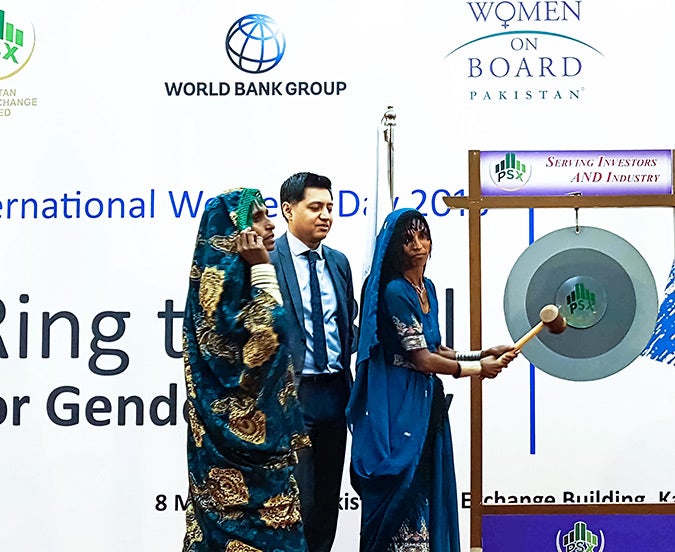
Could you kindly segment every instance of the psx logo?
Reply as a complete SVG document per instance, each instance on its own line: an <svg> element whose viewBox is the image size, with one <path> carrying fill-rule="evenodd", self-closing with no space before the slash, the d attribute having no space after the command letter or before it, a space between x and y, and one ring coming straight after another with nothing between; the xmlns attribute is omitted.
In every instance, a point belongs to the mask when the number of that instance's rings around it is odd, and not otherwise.
<svg viewBox="0 0 675 552"><path fill-rule="evenodd" d="M19 72L29 61L35 46L35 34L31 23L22 19L13 12L7 12L4 10L0 9L0 80L7 78Z"/></svg>
<svg viewBox="0 0 675 552"><path fill-rule="evenodd" d="M513 191L522 188L529 181L531 174L531 169L528 165L516 157L516 153L506 153L503 160L495 164L490 172L491 179L497 187L509 191Z"/></svg>

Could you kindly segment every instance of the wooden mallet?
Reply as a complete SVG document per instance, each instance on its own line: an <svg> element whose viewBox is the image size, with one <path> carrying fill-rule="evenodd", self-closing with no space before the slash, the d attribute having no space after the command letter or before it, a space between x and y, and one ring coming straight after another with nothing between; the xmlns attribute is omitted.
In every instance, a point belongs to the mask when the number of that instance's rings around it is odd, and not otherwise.
<svg viewBox="0 0 675 552"><path fill-rule="evenodd" d="M538 334L545 326L552 334L560 334L566 329L567 325L565 318L561 315L558 306L551 304L545 306L541 309L539 314L540 322L531 329L523 336L519 340L514 343L513 350L519 350L528 342Z"/></svg>

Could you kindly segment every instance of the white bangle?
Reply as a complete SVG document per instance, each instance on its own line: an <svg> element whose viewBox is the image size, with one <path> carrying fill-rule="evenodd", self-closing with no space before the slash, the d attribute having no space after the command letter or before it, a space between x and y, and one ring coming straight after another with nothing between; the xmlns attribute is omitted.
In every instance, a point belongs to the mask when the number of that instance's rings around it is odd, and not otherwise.
<svg viewBox="0 0 675 552"><path fill-rule="evenodd" d="M463 377L467 377L481 374L482 369L480 361L474 360L472 361L458 361L459 371L457 375L455 375L456 378Z"/></svg>
<svg viewBox="0 0 675 552"><path fill-rule="evenodd" d="M279 305L283 305L283 303L275 271L274 266L270 264L259 264L251 266L251 286L260 288L270 294Z"/></svg>

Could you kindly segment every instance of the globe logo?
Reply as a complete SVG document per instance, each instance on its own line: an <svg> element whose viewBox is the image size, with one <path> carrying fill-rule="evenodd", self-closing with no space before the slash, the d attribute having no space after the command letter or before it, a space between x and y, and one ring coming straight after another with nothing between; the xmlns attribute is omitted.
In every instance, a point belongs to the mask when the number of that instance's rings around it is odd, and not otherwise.
<svg viewBox="0 0 675 552"><path fill-rule="evenodd" d="M273 19L266 15L260 14L249 14L238 19L230 28L227 34L225 47L228 57L236 67L245 72L256 74L267 72L276 66L284 56L286 44L284 36Z"/></svg>

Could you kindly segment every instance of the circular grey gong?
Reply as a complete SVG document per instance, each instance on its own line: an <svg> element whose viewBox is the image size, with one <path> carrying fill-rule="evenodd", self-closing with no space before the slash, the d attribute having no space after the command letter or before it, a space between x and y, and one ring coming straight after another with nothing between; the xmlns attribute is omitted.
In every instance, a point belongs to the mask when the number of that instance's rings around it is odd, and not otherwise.
<svg viewBox="0 0 675 552"><path fill-rule="evenodd" d="M556 304L569 325L562 334L551 334L545 329L523 347L522 355L540 369L559 378L576 381L597 380L613 374L628 366L644 349L654 330L658 308L657 290L651 271L642 256L630 243L613 233L594 227L570 228L557 230L538 239L523 252L512 268L505 287L504 308L507 326L515 342L539 322L539 311L546 304Z"/></svg>

